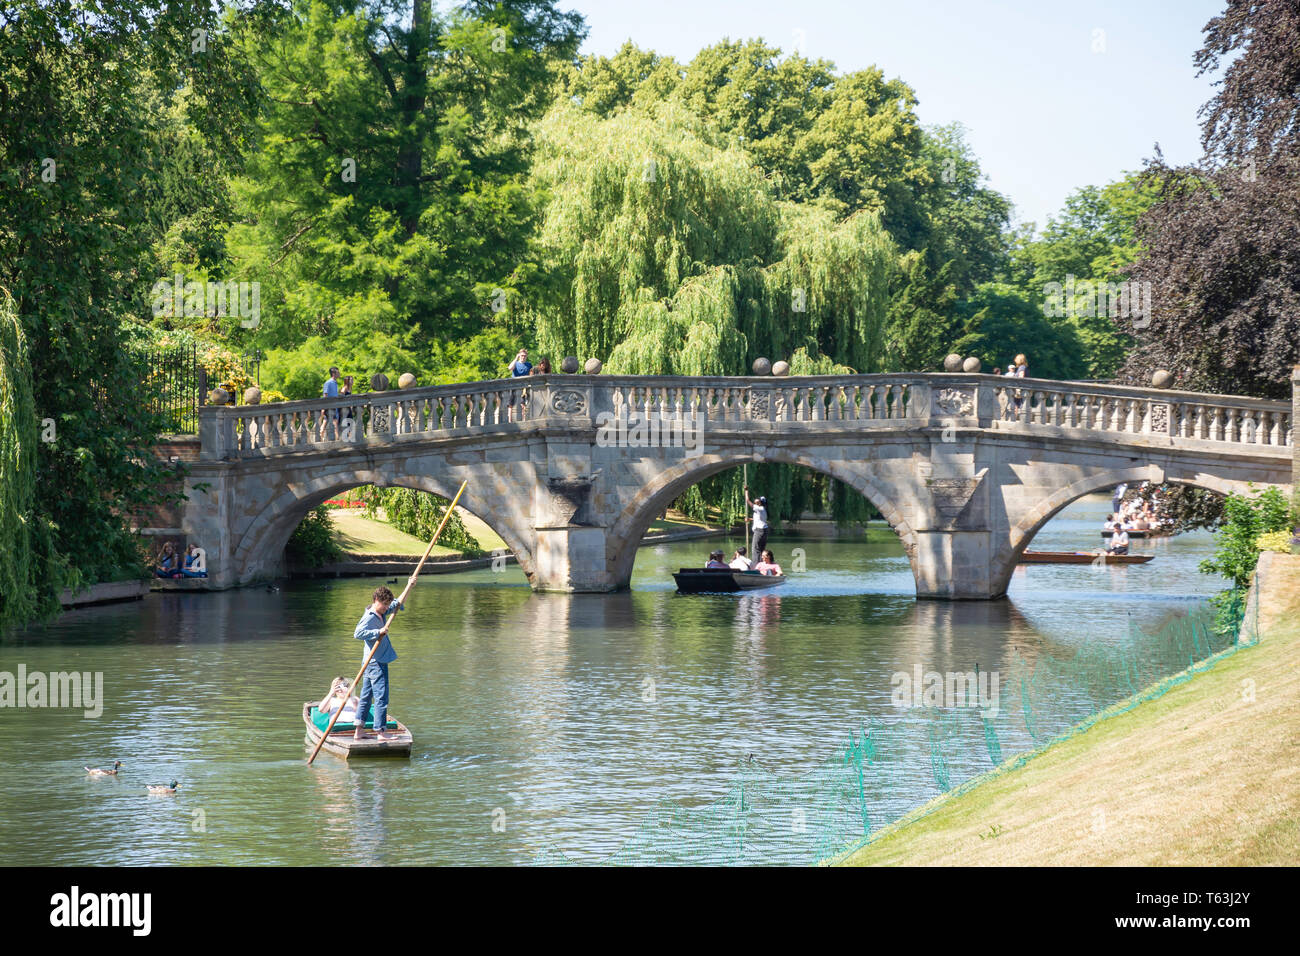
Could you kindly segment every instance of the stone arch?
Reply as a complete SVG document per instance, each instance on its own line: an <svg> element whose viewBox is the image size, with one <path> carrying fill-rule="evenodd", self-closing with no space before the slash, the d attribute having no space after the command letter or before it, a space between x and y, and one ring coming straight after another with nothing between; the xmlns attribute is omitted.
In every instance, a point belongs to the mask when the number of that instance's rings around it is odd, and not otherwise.
<svg viewBox="0 0 1300 956"><path fill-rule="evenodd" d="M620 511L606 539L606 552L612 580L625 587L630 579L637 544L655 517L673 500L691 486L715 474L749 463L777 463L805 467L842 481L864 496L882 515L901 540L915 576L917 572L916 555L916 536L888 488L875 476L864 470L862 461L830 461L814 455L767 446L760 451L730 451L692 456L658 473L634 495Z"/></svg>
<svg viewBox="0 0 1300 956"><path fill-rule="evenodd" d="M274 494L259 511L233 548L232 560L239 583L246 583L279 567L285 546L290 536L307 512L340 491L364 484L406 487L435 494L448 499L455 495L460 482L448 475L392 474L384 470L348 468L291 483ZM491 509L476 493L472 480L459 501L459 505L482 520L498 534L515 555L521 568L531 581L535 573L534 556L525 539L507 522L493 520Z"/></svg>
<svg viewBox="0 0 1300 956"><path fill-rule="evenodd" d="M1109 469L1086 476L1040 500L1030 508L1011 526L1007 551L999 557L992 571L993 579L1004 593L1021 555L1039 531L1062 510L1084 496L1116 486L1122 483L1131 484L1147 481L1157 484L1163 483L1186 485L1224 494L1241 490L1241 482L1209 476L1200 476L1195 480L1168 476L1158 465L1135 465Z"/></svg>

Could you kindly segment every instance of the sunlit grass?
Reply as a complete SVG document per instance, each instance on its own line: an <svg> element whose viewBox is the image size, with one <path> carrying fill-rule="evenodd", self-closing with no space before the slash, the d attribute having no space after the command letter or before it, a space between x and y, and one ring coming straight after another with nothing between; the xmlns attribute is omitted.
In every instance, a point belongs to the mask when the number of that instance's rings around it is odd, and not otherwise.
<svg viewBox="0 0 1300 956"><path fill-rule="evenodd" d="M1278 556L1264 582L1259 617L1261 641L1221 660L1212 668L1160 696L1052 746L1017 769L997 775L961 795L941 798L896 824L845 861L851 865L1290 865L1300 858L1300 556Z"/></svg>

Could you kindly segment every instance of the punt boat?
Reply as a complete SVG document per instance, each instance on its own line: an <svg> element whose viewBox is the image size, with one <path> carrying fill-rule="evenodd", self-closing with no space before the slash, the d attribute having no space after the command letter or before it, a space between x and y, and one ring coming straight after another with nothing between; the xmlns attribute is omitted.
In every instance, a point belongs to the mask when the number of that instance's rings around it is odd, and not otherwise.
<svg viewBox="0 0 1300 956"><path fill-rule="evenodd" d="M1154 554L1132 554L1120 555L1107 553L1027 551L1019 557L1019 563L1072 564L1090 564L1100 559L1103 564L1141 564L1153 560Z"/></svg>
<svg viewBox="0 0 1300 956"><path fill-rule="evenodd" d="M353 739L354 725L340 720L326 739L321 749L346 759L353 757L409 757L413 741L412 734L404 724L390 717L385 731L391 739L380 741L371 736L358 741ZM303 717L306 728L306 743L313 749L324 734L324 729L328 724L330 715L321 712L317 707L317 702L309 701L303 704Z"/></svg>
<svg viewBox="0 0 1300 956"><path fill-rule="evenodd" d="M679 593L729 593L774 587L786 581L785 575L766 575L756 571L740 571L732 569L710 569L683 568L673 574Z"/></svg>

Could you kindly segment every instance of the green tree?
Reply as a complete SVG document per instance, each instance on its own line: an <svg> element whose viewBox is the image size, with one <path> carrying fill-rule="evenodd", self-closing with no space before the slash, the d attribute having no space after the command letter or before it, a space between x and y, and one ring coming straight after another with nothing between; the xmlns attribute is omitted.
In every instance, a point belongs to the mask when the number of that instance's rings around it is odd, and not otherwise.
<svg viewBox="0 0 1300 956"><path fill-rule="evenodd" d="M1141 248L1136 231L1139 218L1158 201L1158 191L1136 174L1128 174L1120 180L1101 187L1089 186L1077 190L1067 197L1062 213L1050 219L1040 235L1020 235L1007 271L1009 283L1017 285L1026 299L1036 302L1053 325L1073 332L1083 349L1084 367L1080 377L1111 379L1121 366L1134 341L1114 315L1125 303L1111 293L1128 279L1127 270L1139 257ZM1137 298L1130 295L1128 309L1135 311L1148 303L1139 291ZM1134 314L1129 320L1145 321Z"/></svg>
<svg viewBox="0 0 1300 956"><path fill-rule="evenodd" d="M50 565L49 555L40 553L49 546L49 532L36 514L37 479L36 466L38 433L26 339L13 302L7 292L0 292L0 627L23 622L50 610L51 593L40 585L36 574Z"/></svg>
<svg viewBox="0 0 1300 956"><path fill-rule="evenodd" d="M515 295L532 274L527 253L535 205L525 186L529 144L525 125L546 106L556 62L572 57L582 33L577 15L557 13L550 2L469 3L439 11L427 0L334 4L319 0L299 0L271 33L248 34L245 49L256 67L267 105L256 124L255 149L233 187L239 222L230 230L229 245L241 276L262 282L266 320L256 336L267 348L329 351L369 365L365 373L390 367L384 355L428 356L428 343L468 339L491 323L496 289Z"/></svg>
<svg viewBox="0 0 1300 956"><path fill-rule="evenodd" d="M1045 318L1038 303L1028 300L1015 287L997 283L985 283L969 298L957 305L957 314L964 317L964 335L952 346L955 353L980 357L987 370L994 371L1010 363L1019 352L1032 356L1031 370L1034 377L1062 379L1082 378L1086 362L1078 339L1070 327L1054 325Z"/></svg>
<svg viewBox="0 0 1300 956"><path fill-rule="evenodd" d="M90 584L143 566L128 520L131 513L158 500L169 473L148 454L159 423L140 400L142 371L124 344L123 319L143 314L157 229L148 214L150 178L159 168L152 148L157 98L146 93L188 88L187 109L220 128L238 99L223 52L225 32L215 4L159 5L129 0L98 7L92 16L76 4L27 1L8 4L0 15L0 241L0 287L10 290L27 342L35 417L52 421L53 433L34 450L37 477L30 534L49 537L49 547L34 541L30 580L39 593L10 599L26 613L56 608L58 588L77 579ZM206 50L195 50L194 31L206 31Z"/></svg>

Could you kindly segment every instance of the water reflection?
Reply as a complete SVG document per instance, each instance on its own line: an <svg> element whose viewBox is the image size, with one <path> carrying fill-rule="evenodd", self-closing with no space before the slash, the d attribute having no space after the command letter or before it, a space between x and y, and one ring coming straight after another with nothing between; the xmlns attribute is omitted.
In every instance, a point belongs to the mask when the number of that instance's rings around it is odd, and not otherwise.
<svg viewBox="0 0 1300 956"><path fill-rule="evenodd" d="M533 594L517 570L425 578L394 625L393 713L413 728L412 760L348 764L325 753L307 768L300 706L324 693L332 676L356 672L362 649L350 634L378 580L319 580L220 594L155 594L142 603L72 612L48 626L7 633L0 642L0 669L103 671L104 714L94 721L75 711L0 710L0 758L24 771L0 778L0 851L10 863L409 863L524 862L546 845L591 858L616 850L662 798L697 806L723 796L748 756L775 773L800 773L818 765L865 721L892 721L891 680L900 671L1010 672L1015 661L1070 656L1081 647L1124 639L1131 624L1152 628L1218 587L1194 568L1211 543L1202 535L1160 541L1157 561L1132 568L1037 565L1016 576L1009 599L990 602L916 602L907 559L892 536L868 541L814 536L773 541L783 564L793 546L804 548L808 569L773 591L735 595L677 595L669 572L698 558L699 544L661 545L639 554L632 590L610 595ZM1043 529L1035 548L1092 547L1097 525L1086 501ZM905 808L932 795L933 781L905 773L890 783L890 805ZM124 776L105 785L85 781L81 765L125 760ZM174 777L183 782L175 799L148 802L141 785ZM925 736L899 746L925 763ZM207 833L192 832L191 812L205 811Z"/></svg>

